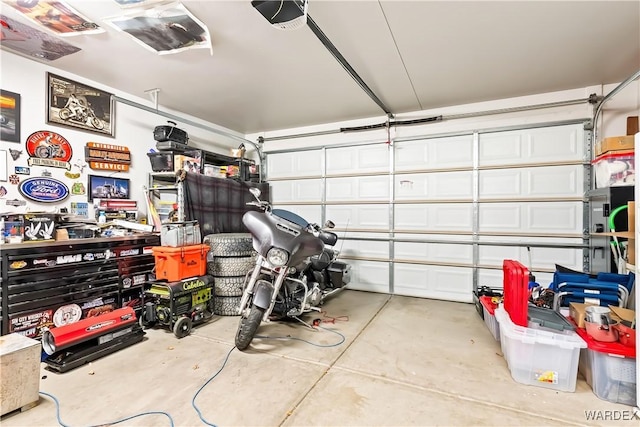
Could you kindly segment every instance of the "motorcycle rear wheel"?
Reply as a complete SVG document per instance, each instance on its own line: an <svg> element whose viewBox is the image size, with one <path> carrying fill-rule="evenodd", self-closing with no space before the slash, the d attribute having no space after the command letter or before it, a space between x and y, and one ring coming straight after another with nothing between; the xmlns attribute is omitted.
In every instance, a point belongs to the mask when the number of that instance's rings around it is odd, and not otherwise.
<svg viewBox="0 0 640 427"><path fill-rule="evenodd" d="M246 318L243 316L240 321L235 339L235 344L238 349L242 351L248 347L253 339L264 315L265 309L252 305L249 315Z"/></svg>
<svg viewBox="0 0 640 427"><path fill-rule="evenodd" d="M66 108L62 108L59 112L58 114L60 118L61 119L66 121L67 119L68 121L72 114L72 113L70 109Z"/></svg>

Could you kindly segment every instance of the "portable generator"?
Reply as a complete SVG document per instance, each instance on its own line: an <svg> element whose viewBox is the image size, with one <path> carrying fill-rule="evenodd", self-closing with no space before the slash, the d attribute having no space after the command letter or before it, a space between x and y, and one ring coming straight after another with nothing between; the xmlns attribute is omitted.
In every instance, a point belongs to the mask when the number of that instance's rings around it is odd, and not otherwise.
<svg viewBox="0 0 640 427"><path fill-rule="evenodd" d="M214 290L214 280L212 276L204 275L172 282L162 281L146 282L143 297L144 304L139 319L140 325L147 328L159 325L169 327L178 338L183 338L189 334L193 325L206 321L213 316Z"/></svg>

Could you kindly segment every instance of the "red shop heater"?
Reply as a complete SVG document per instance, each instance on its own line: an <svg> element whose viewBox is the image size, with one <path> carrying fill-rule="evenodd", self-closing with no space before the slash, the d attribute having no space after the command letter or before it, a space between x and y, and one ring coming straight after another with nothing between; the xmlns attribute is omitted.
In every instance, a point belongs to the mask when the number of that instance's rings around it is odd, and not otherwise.
<svg viewBox="0 0 640 427"><path fill-rule="evenodd" d="M49 355L45 361L49 369L58 372L65 372L143 340L144 332L139 325L133 307L124 307L98 316L86 318L77 322L47 330L42 335L42 346L45 353Z"/></svg>

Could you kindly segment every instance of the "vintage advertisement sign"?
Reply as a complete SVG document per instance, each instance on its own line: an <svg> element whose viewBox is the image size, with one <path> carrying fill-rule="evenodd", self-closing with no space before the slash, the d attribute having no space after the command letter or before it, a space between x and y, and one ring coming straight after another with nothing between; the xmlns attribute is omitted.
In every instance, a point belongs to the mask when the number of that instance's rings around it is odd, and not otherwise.
<svg viewBox="0 0 640 427"><path fill-rule="evenodd" d="M42 335L42 331L46 328L54 327L54 322L52 320L53 314L53 310L44 310L42 311L36 312L24 315L15 316L10 319L10 332L19 334L31 338L35 338Z"/></svg>
<svg viewBox="0 0 640 427"><path fill-rule="evenodd" d="M131 163L131 154L128 147L121 146L110 144L105 144L93 142L87 142L85 149L85 159L89 164L89 168L96 170L128 171Z"/></svg>
<svg viewBox="0 0 640 427"><path fill-rule="evenodd" d="M47 178L38 177L34 178L28 178L21 182L18 189L23 196L34 201L44 203L55 203L66 199L69 195L69 188L62 182L53 178Z"/></svg>
<svg viewBox="0 0 640 427"><path fill-rule="evenodd" d="M66 139L58 133L47 131L38 131L31 134L25 143L27 152L30 157L28 161L28 166L49 166L71 170L71 164L69 163L73 153L72 147Z"/></svg>

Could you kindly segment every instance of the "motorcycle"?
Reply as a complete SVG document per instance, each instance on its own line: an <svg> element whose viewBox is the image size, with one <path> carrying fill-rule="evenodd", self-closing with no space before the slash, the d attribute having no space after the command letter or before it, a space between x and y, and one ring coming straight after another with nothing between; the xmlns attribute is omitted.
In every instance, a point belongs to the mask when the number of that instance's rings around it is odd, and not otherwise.
<svg viewBox="0 0 640 427"><path fill-rule="evenodd" d="M65 121L73 120L74 121L80 122L86 125L88 121L95 129L101 130L105 128L105 124L102 120L97 117L93 109L83 105L79 105L74 112L69 108L65 106L60 110L58 114L60 118Z"/></svg>
<svg viewBox="0 0 640 427"><path fill-rule="evenodd" d="M337 261L339 251L333 248L338 240L337 234L324 229L336 227L330 220L323 227L308 222L293 212L272 208L269 202L260 200L261 191L252 187L250 191L256 200L246 204L259 207L261 211L248 211L243 216L243 222L251 234L253 246L258 255L255 266L247 275L239 308L240 321L235 339L235 346L240 350L244 350L249 346L262 322L268 322L273 319L295 319L311 327L297 316L313 311L321 311L320 307L326 299L343 290L350 281L351 275L351 266L343 262Z"/></svg>

